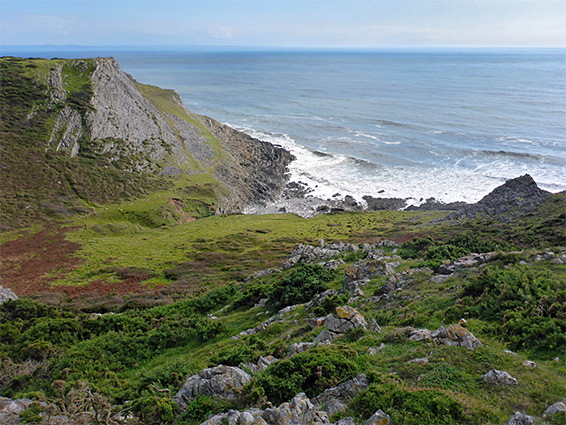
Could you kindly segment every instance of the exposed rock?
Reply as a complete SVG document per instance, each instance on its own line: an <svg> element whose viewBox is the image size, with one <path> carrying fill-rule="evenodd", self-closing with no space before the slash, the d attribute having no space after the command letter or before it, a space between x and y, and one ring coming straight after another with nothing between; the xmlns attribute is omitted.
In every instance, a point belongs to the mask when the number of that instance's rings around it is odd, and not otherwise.
<svg viewBox="0 0 566 425"><path fill-rule="evenodd" d="M344 277L345 281L345 284L355 281L362 281L378 275L383 276L395 274L391 265L384 259L379 259L377 260L369 261L352 265L346 268Z"/></svg>
<svg viewBox="0 0 566 425"><path fill-rule="evenodd" d="M367 323L364 317L355 309L349 306L342 306L336 308L338 319L331 314L326 317L326 324L330 333L337 334L344 334L352 329L358 328L367 329Z"/></svg>
<svg viewBox="0 0 566 425"><path fill-rule="evenodd" d="M214 396L229 399L235 398L235 390L242 387L249 382L251 378L249 374L239 368L220 365L215 367L202 370L197 374L189 377L179 392L175 395L174 400L182 411L185 409L189 403L200 395Z"/></svg>
<svg viewBox="0 0 566 425"><path fill-rule="evenodd" d="M523 413L519 411L517 411L514 415L510 417L508 421L504 424L507 425L534 425L534 418Z"/></svg>
<svg viewBox="0 0 566 425"><path fill-rule="evenodd" d="M391 424L389 416L385 414L382 410L378 410L367 420L365 421L363 425L387 425Z"/></svg>
<svg viewBox="0 0 566 425"><path fill-rule="evenodd" d="M0 304L10 300L16 300L19 298L18 297L11 289L0 286Z"/></svg>
<svg viewBox="0 0 566 425"><path fill-rule="evenodd" d="M412 205L406 208L407 211L436 211L443 210L441 211L450 210L459 210L464 208L469 205L465 202L458 202L446 203L439 201L433 197L431 198L427 198L424 203L423 203L418 206L414 206Z"/></svg>
<svg viewBox="0 0 566 425"><path fill-rule="evenodd" d="M68 106L65 106L63 110L61 110L56 120L48 143L48 147L56 144L55 151L61 151L68 152L72 158L76 157L79 151L79 145L78 141L83 134L83 128L80 114L76 111Z"/></svg>
<svg viewBox="0 0 566 425"><path fill-rule="evenodd" d="M299 393L288 403L283 403L277 408L271 408L267 409L263 412L262 417L269 425L286 425L329 424L328 413L316 410L312 402L308 399L304 393Z"/></svg>
<svg viewBox="0 0 566 425"><path fill-rule="evenodd" d="M563 415L566 419L566 404L564 401L560 401L553 404L547 408L543 414L543 418L547 418L547 417L559 414Z"/></svg>
<svg viewBox="0 0 566 425"><path fill-rule="evenodd" d="M452 324L448 328L440 327L430 335L435 343L452 346L460 346L472 350L482 346L482 343L469 331L458 324Z"/></svg>
<svg viewBox="0 0 566 425"><path fill-rule="evenodd" d="M56 62L53 69L51 69L47 77L46 85L47 85L47 94L49 95L51 102L57 102L62 101L66 99L67 92L63 89L62 72L62 66Z"/></svg>
<svg viewBox="0 0 566 425"><path fill-rule="evenodd" d="M253 374L266 370L271 364L275 363L278 359L272 355L268 355L267 357L260 356L260 357L257 363L241 363L239 366L240 369L248 369Z"/></svg>
<svg viewBox="0 0 566 425"><path fill-rule="evenodd" d="M423 357L425 358L416 358L408 361L407 363L414 363L425 364L429 363L429 358L427 357Z"/></svg>
<svg viewBox="0 0 566 425"><path fill-rule="evenodd" d="M227 412L211 416L208 420L200 425L267 425L267 424L260 415L264 412L258 409L253 408L242 412L234 410L230 410Z"/></svg>
<svg viewBox="0 0 566 425"><path fill-rule="evenodd" d="M495 385L517 385L518 381L509 374L508 372L495 369L489 370L489 372L482 376L485 382Z"/></svg>
<svg viewBox="0 0 566 425"><path fill-rule="evenodd" d="M342 292L346 292L347 293L351 296L355 296L359 295L361 290L363 292L361 288L367 286L370 280L369 279L365 279L363 280L357 280L345 282L345 283L341 289Z"/></svg>
<svg viewBox="0 0 566 425"><path fill-rule="evenodd" d="M497 256L497 252L491 252L489 253L475 254L473 253L465 256L453 261L447 260L443 261L437 270L437 273L444 275L449 275L465 268L469 268L476 267L480 265L488 262L492 260Z"/></svg>
<svg viewBox="0 0 566 425"><path fill-rule="evenodd" d="M377 323L375 319L372 318L370 322L369 327L373 332L377 333L381 333L382 330L378 323Z"/></svg>
<svg viewBox="0 0 566 425"><path fill-rule="evenodd" d="M321 239L318 246L316 246L305 244L296 244L288 259L286 261L283 268L289 268L298 263L311 264L317 264L327 262L330 269L337 264L335 261L331 262L328 261L342 253L353 252L357 252L360 248L354 244L347 244L340 242L329 244L326 243Z"/></svg>
<svg viewBox="0 0 566 425"><path fill-rule="evenodd" d="M533 361L526 360L521 364L524 366L530 368L537 368L537 366L535 362Z"/></svg>
<svg viewBox="0 0 566 425"><path fill-rule="evenodd" d="M289 347L288 356L290 357L296 354L300 353L316 346L318 341L314 341L316 342L306 342L294 343Z"/></svg>
<svg viewBox="0 0 566 425"><path fill-rule="evenodd" d="M34 402L29 399L19 399L13 400L9 398L0 397L0 424L5 425L15 425L20 423L19 414L28 408Z"/></svg>
<svg viewBox="0 0 566 425"><path fill-rule="evenodd" d="M385 347L384 343L381 343L379 347L370 347L369 346L368 351L370 355L375 355L380 351L384 349Z"/></svg>
<svg viewBox="0 0 566 425"><path fill-rule="evenodd" d="M432 339L431 335L431 331L427 329L416 329L411 332L411 333L409 337L409 340L414 341L421 341L427 339Z"/></svg>
<svg viewBox="0 0 566 425"><path fill-rule="evenodd" d="M406 200L399 198L375 198L371 196L363 196L363 199L367 202L367 211L386 210L399 210L405 208L407 204Z"/></svg>
<svg viewBox="0 0 566 425"><path fill-rule="evenodd" d="M304 307L309 308L317 306L321 304L326 298L331 297L337 294L337 290L329 289L320 294L316 296L309 302Z"/></svg>
<svg viewBox="0 0 566 425"><path fill-rule="evenodd" d="M466 218L485 217L496 217L501 221L510 221L527 214L551 196L550 193L539 188L536 183L530 175L526 174L525 175L506 181L503 185L496 188L477 203L466 207L461 210L447 216L445 220L454 220Z"/></svg>
<svg viewBox="0 0 566 425"><path fill-rule="evenodd" d="M324 410L330 415L346 410L346 403L350 400L357 394L367 388L369 384L365 374L361 374L352 379L344 382L333 388L327 389L312 400L315 408Z"/></svg>

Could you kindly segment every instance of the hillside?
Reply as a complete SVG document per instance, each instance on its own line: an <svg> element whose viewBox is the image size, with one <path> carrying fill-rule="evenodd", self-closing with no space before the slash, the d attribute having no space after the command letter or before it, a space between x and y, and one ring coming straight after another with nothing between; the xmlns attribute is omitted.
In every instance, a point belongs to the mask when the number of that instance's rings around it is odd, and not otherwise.
<svg viewBox="0 0 566 425"><path fill-rule="evenodd" d="M235 131L209 118L196 115L186 110L180 97L173 91L140 84L122 71L114 59L57 60L2 58L0 62L0 86L2 159L1 184L2 225L6 230L30 225L39 221L90 213L98 206L128 199L146 198L154 204L139 218L159 225L172 220L182 221L211 214L237 212L247 203L271 200L277 197L286 183L286 166L292 158L288 152Z"/></svg>
<svg viewBox="0 0 566 425"><path fill-rule="evenodd" d="M275 201L285 184L285 166L291 158L285 151L250 138L212 120L189 113L174 92L136 83L111 58L74 61L2 58L2 221L0 279L0 424L294 424L407 424L566 424L566 194L541 191L529 175L510 180L476 204L417 211L341 211L305 219L295 214L249 215L220 213L238 211L248 203Z"/></svg>

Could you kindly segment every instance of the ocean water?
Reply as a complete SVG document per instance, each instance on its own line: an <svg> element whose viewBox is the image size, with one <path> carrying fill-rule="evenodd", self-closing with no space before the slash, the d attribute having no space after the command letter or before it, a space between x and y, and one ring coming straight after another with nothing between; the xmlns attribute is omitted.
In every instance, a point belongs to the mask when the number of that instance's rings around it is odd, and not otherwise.
<svg viewBox="0 0 566 425"><path fill-rule="evenodd" d="M555 192L566 190L566 49L515 50L339 51L227 51L181 50L100 52L116 57L124 70L140 82L175 89L182 97L188 109L209 116L260 139L284 146L298 158L290 166L292 180L305 182L314 189L313 195L329 198L336 193L352 195L359 200L363 195L410 198L410 203L417 204L430 197L446 202L459 201L476 202L507 179L530 173L542 188ZM59 51L61 58L74 55Z"/></svg>

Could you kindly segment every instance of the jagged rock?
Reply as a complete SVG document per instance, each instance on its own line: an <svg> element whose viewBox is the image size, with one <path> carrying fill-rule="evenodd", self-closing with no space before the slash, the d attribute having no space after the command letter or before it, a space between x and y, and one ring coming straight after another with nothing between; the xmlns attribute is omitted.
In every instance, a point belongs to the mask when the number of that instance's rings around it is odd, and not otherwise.
<svg viewBox="0 0 566 425"><path fill-rule="evenodd" d="M373 332L377 333L381 333L382 330L378 323L372 318L370 322L369 327Z"/></svg>
<svg viewBox="0 0 566 425"><path fill-rule="evenodd" d="M290 357L296 354L300 353L316 346L318 342L301 342L299 343L293 343L289 348L288 356Z"/></svg>
<svg viewBox="0 0 566 425"><path fill-rule="evenodd" d="M472 350L482 346L482 343L469 331L458 324L452 324L448 328L440 327L430 335L435 343L451 346L460 346Z"/></svg>
<svg viewBox="0 0 566 425"><path fill-rule="evenodd" d="M421 341L427 339L431 339L431 331L427 329L416 329L411 332L411 333L409 337L409 340L414 341Z"/></svg>
<svg viewBox="0 0 566 425"><path fill-rule="evenodd" d="M504 424L507 425L534 425L534 418L523 413L519 411L517 411L514 415L510 417L508 421Z"/></svg>
<svg viewBox="0 0 566 425"><path fill-rule="evenodd" d="M307 308L315 307L321 304L323 300L329 297L333 296L337 294L337 290L329 289L320 294L319 294L313 298L313 299L309 302L304 306Z"/></svg>
<svg viewBox="0 0 566 425"><path fill-rule="evenodd" d="M495 369L489 370L489 372L482 376L485 382L495 385L517 385L518 381L509 374L508 372Z"/></svg>
<svg viewBox="0 0 566 425"><path fill-rule="evenodd" d="M18 297L11 289L0 286L0 304L10 300L16 300L19 298Z"/></svg>
<svg viewBox="0 0 566 425"><path fill-rule="evenodd" d="M441 264L437 270L437 273L443 275L449 275L462 269L476 267L480 265L488 262L492 260L498 254L495 252L488 253L476 254L473 253L453 261L448 260L444 260Z"/></svg>
<svg viewBox="0 0 566 425"><path fill-rule="evenodd" d="M300 243L295 245L293 250L284 264L283 268L286 269L292 267L297 263L314 264L322 264L327 268L332 269L343 263L344 260L332 258L346 252L356 252L360 249L357 245L340 242L329 244L320 239L318 246L309 245Z"/></svg>
<svg viewBox="0 0 566 425"><path fill-rule="evenodd" d="M368 351L370 355L375 355L380 351L385 348L385 347L384 343L380 343L382 344L378 347L372 347L368 348Z"/></svg>
<svg viewBox="0 0 566 425"><path fill-rule="evenodd" d="M345 281L345 284L355 281L362 281L378 275L383 276L394 274L394 271L391 265L384 259L378 259L376 260L368 261L358 264L352 265L346 268L344 277Z"/></svg>
<svg viewBox="0 0 566 425"><path fill-rule="evenodd" d="M179 392L175 395L174 400L182 411L185 409L189 403L200 395L216 396L222 398L231 399L235 398L235 390L242 387L249 382L251 378L249 374L239 368L228 366L220 365L215 367L202 370L197 374L189 377Z"/></svg>
<svg viewBox="0 0 566 425"><path fill-rule="evenodd" d="M312 402L316 408L326 411L330 415L347 410L346 409L346 403L350 400L357 394L367 388L369 384L365 374L360 374L354 378L343 383L333 388L327 389L312 400Z"/></svg>
<svg viewBox="0 0 566 425"><path fill-rule="evenodd" d="M76 111L68 106L65 106L60 112L56 120L47 146L56 145L54 150L68 152L72 159L77 156L79 151L79 140L83 134L83 128L80 114Z"/></svg>
<svg viewBox="0 0 566 425"><path fill-rule="evenodd" d="M266 370L269 366L278 360L277 358L269 354L267 357L260 356L260 357L257 363L241 363L239 366L240 369L248 369L253 374Z"/></svg>
<svg viewBox="0 0 566 425"><path fill-rule="evenodd" d="M388 210L399 210L406 207L407 203L404 199L398 198L375 198L371 196L364 196L361 198L367 202L367 211Z"/></svg>
<svg viewBox="0 0 566 425"><path fill-rule="evenodd" d="M501 221L511 221L527 214L543 202L547 200L552 194L539 188L536 183L530 175L526 174L520 177L508 180L502 185L496 188L477 203L466 207L461 210L447 216L444 220L456 220L466 218L472 218L485 216L490 217L496 217Z"/></svg>
<svg viewBox="0 0 566 425"><path fill-rule="evenodd" d="M566 404L564 401L560 401L553 404L547 408L543 414L543 418L547 418L548 416L552 416L557 414L561 414L565 416L566 418Z"/></svg>
<svg viewBox="0 0 566 425"><path fill-rule="evenodd" d="M19 414L28 408L34 402L29 399L17 399L13 400L9 398L0 397L0 424L5 425L15 425L20 423Z"/></svg>
<svg viewBox="0 0 566 425"><path fill-rule="evenodd" d="M321 345L326 345L331 344L332 341L337 335L333 333L328 330L324 330L315 338L315 342L316 342Z"/></svg>
<svg viewBox="0 0 566 425"><path fill-rule="evenodd" d="M271 408L267 409L263 412L262 417L269 425L287 425L330 424L327 413L316 410L313 404L304 393L299 393L290 402L281 404L278 408Z"/></svg>
<svg viewBox="0 0 566 425"><path fill-rule="evenodd" d="M391 424L389 416L385 414L382 410L378 410L367 420L365 421L363 425L387 425Z"/></svg>
<svg viewBox="0 0 566 425"><path fill-rule="evenodd" d="M347 293L351 296L355 296L363 287L367 286L370 280L368 279L365 279L361 280L356 280L345 282L342 288L341 287L341 292L343 292Z"/></svg>
<svg viewBox="0 0 566 425"><path fill-rule="evenodd" d="M228 412L219 414L212 416L205 422L200 425L267 425L267 424L260 415L264 412L258 409L253 408L242 412L234 410L229 410Z"/></svg>
<svg viewBox="0 0 566 425"><path fill-rule="evenodd" d="M525 360L522 364L523 366L531 368L537 368L537 366L535 362L533 361Z"/></svg>
<svg viewBox="0 0 566 425"><path fill-rule="evenodd" d="M349 306L336 307L338 318L329 313L325 320L326 324L330 333L341 335L346 333L351 329L360 328L367 329L367 323L364 317L355 309Z"/></svg>
<svg viewBox="0 0 566 425"><path fill-rule="evenodd" d="M336 423L336 425L355 425L355 423L352 417L345 417L347 418L343 418Z"/></svg>

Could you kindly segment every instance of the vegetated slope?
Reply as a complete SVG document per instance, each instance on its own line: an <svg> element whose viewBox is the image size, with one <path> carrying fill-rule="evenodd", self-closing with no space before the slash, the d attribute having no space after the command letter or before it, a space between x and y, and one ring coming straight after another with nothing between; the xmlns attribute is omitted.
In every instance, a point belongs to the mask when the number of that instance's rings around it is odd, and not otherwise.
<svg viewBox="0 0 566 425"><path fill-rule="evenodd" d="M278 196L286 181L286 166L292 158L287 151L249 137L207 118L193 114L185 109L179 96L173 91L139 84L121 70L113 58L101 58L81 60L57 60L2 58L0 62L1 145L2 153L1 185L2 225L5 229L20 227L53 217L62 217L89 211L91 207L149 195L167 190L166 200L160 207L167 209L169 215L179 222L191 215L201 216L216 212L235 212L248 202L268 200ZM174 206L166 207L169 199L175 199Z"/></svg>
<svg viewBox="0 0 566 425"><path fill-rule="evenodd" d="M141 303L114 305L96 303L52 306L21 299L0 305L1 368L0 396L46 400L49 406L37 405L27 410L26 418L44 411L67 414L74 420L93 420L93 408L118 422L118 412L131 412L142 423L202 424L210 414L279 405L303 391L313 401L321 392L364 373L368 381L341 404L323 404L317 410L339 406L330 416L333 422L350 415L358 425L380 408L394 424L503 424L518 410L541 420L546 408L562 399L566 378L566 365L563 353L566 317L566 248L554 244L565 198L556 195L513 223L475 220L456 224L432 222L445 213L380 211L326 215L306 220L292 215L211 217L173 227L130 229L124 217L116 233L104 224L119 226L114 212L84 219L76 240L88 241L81 273L103 273L104 260L123 268L146 262L147 270L164 273L162 282L190 281L195 275L205 283L199 290L214 286L207 294L168 299L169 305L146 307ZM173 399L188 377L217 364L245 368L270 355L280 359L252 375L249 382L230 399L221 392L198 396L179 409ZM470 331L482 344L471 349L426 334L442 327L464 337ZM337 320L350 314L345 306L355 308L368 325L347 327L328 341L324 336ZM481 377L494 369L508 372L518 383L491 384ZM532 245L516 237L534 227L541 236ZM563 423L564 415L546 417L545 423ZM264 409L255 413L272 418ZM466 318L465 329L456 325ZM220 415L216 423L229 420Z"/></svg>

